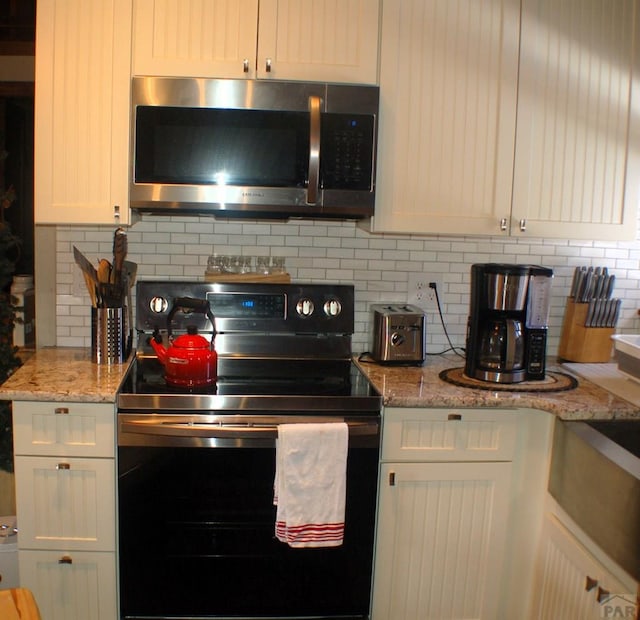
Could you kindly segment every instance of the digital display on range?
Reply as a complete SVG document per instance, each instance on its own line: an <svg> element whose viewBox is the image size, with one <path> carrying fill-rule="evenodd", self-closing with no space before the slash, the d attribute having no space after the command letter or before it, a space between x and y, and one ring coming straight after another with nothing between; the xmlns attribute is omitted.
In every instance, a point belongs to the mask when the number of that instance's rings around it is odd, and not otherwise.
<svg viewBox="0 0 640 620"><path fill-rule="evenodd" d="M284 294L257 294L235 293L207 293L207 297L211 310L215 317L226 318L269 318L280 319L285 318L286 310L286 300Z"/></svg>

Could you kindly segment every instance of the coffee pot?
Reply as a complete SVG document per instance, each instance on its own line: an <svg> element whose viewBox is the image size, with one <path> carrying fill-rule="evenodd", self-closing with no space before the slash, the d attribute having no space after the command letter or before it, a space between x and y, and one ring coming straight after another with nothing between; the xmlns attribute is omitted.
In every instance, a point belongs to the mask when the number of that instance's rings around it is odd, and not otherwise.
<svg viewBox="0 0 640 620"><path fill-rule="evenodd" d="M514 372L522 369L524 364L524 338L522 321L512 319L495 319L489 321L486 325L482 335L478 360L479 366L487 370L499 372Z"/></svg>

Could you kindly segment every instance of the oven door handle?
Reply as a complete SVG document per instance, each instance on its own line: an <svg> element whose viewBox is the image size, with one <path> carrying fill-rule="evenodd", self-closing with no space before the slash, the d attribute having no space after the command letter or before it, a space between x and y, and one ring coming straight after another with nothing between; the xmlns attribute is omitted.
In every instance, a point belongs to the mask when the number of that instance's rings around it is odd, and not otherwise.
<svg viewBox="0 0 640 620"><path fill-rule="evenodd" d="M277 439L279 423L229 423L225 424L200 422L149 422L142 420L122 421L120 427L123 432L158 436L243 439L248 438L260 438ZM372 436L378 434L379 426L378 421L348 421L349 436Z"/></svg>

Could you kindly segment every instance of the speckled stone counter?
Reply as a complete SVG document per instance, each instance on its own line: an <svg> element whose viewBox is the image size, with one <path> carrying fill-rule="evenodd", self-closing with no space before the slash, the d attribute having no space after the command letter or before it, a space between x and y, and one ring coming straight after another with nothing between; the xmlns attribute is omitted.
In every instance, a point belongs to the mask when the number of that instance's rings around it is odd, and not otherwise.
<svg viewBox="0 0 640 620"><path fill-rule="evenodd" d="M558 392L522 392L494 391L455 386L440 379L438 374L444 369L463 366L464 362L459 356L430 356L422 367L391 366L361 361L355 361L383 397L385 406L399 407L460 408L485 407L518 408L531 408L546 411L566 420L625 418L640 418L640 409L630 403L615 396L585 379L578 378L579 385L576 389ZM572 374L558 365L548 364L548 370Z"/></svg>
<svg viewBox="0 0 640 620"><path fill-rule="evenodd" d="M82 348L43 348L35 351L19 369L0 386L0 400L100 402L115 402L117 392L128 368L128 363L112 365L99 365L91 361L90 349Z"/></svg>

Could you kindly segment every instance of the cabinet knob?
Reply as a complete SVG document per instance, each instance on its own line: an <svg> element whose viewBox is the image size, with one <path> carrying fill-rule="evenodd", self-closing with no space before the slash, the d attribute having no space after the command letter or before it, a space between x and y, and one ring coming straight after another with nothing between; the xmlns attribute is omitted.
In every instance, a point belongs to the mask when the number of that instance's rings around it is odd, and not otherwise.
<svg viewBox="0 0 640 620"><path fill-rule="evenodd" d="M54 409L54 414L59 415L68 415L69 413L69 409L66 407L59 407Z"/></svg>
<svg viewBox="0 0 640 620"><path fill-rule="evenodd" d="M270 73L272 69L272 62L271 58L267 58L266 61L265 67L265 71L268 73Z"/></svg>
<svg viewBox="0 0 640 620"><path fill-rule="evenodd" d="M249 71L249 61L246 57L243 61L243 71L244 73L248 73Z"/></svg>
<svg viewBox="0 0 640 620"><path fill-rule="evenodd" d="M118 205L114 205L114 219L117 221L119 221L120 217L120 206Z"/></svg>
<svg viewBox="0 0 640 620"><path fill-rule="evenodd" d="M508 222L507 218L502 218L500 221L500 230L504 232L505 231L507 230L507 224Z"/></svg>
<svg viewBox="0 0 640 620"><path fill-rule="evenodd" d="M605 601L609 598L610 594L610 592L601 587L598 587L597 595L597 599L598 603L601 603Z"/></svg>
<svg viewBox="0 0 640 620"><path fill-rule="evenodd" d="M69 564L69 565L73 563L71 556L66 555L59 558L58 563L59 564Z"/></svg>
<svg viewBox="0 0 640 620"><path fill-rule="evenodd" d="M597 579L594 579L587 575L586 578L585 587L585 591L590 591L594 589L598 584L598 583Z"/></svg>
<svg viewBox="0 0 640 620"><path fill-rule="evenodd" d="M395 472L390 472L389 475L389 486L395 486L395 476L396 476Z"/></svg>
<svg viewBox="0 0 640 620"><path fill-rule="evenodd" d="M526 230L526 219L520 219L519 224L520 230L521 232L525 232Z"/></svg>

